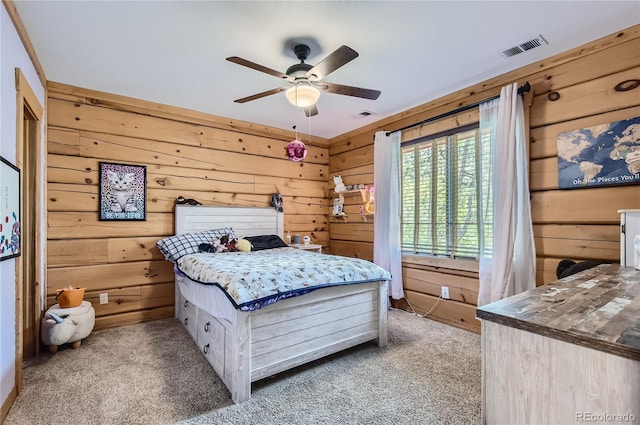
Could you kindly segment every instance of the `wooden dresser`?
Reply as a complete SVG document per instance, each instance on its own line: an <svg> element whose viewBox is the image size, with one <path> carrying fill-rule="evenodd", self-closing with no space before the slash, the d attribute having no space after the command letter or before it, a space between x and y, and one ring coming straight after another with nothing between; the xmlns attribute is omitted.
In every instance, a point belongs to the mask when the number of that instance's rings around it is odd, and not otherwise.
<svg viewBox="0 0 640 425"><path fill-rule="evenodd" d="M640 423L640 271L617 265L602 265L543 286L478 308L477 317L482 320L482 372L483 424L514 424Z"/></svg>

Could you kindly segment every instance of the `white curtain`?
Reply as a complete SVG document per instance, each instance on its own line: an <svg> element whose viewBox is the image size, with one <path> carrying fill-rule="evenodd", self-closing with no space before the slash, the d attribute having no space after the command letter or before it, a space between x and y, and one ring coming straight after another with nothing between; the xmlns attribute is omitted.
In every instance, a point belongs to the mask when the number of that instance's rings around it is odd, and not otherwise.
<svg viewBox="0 0 640 425"><path fill-rule="evenodd" d="M493 155L493 166L486 167L482 170L483 180L487 182L482 198L493 197L493 212L485 216L490 220L481 237L480 282L478 306L493 302L535 287L536 259L531 215L528 173L528 159L526 147L524 120L524 110L517 84L502 87L500 98L484 103L480 106L480 129L483 134L489 130L491 137L483 139L483 143L488 142Z"/></svg>
<svg viewBox="0 0 640 425"><path fill-rule="evenodd" d="M400 132L393 133L388 136L385 131L380 131L375 134L374 143L374 174L375 196L374 243L374 263L385 269L391 273L390 294L394 300L404 298L402 279L401 246L400 215L400 179L399 172L400 150Z"/></svg>

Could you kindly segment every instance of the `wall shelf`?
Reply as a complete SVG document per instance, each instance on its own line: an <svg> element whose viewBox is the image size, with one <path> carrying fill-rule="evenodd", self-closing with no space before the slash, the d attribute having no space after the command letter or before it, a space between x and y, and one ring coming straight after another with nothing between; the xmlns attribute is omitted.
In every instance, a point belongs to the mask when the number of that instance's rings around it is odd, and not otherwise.
<svg viewBox="0 0 640 425"><path fill-rule="evenodd" d="M374 218L374 214L372 213L362 213L360 215L364 222L366 223L368 222L368 218L372 219Z"/></svg>
<svg viewBox="0 0 640 425"><path fill-rule="evenodd" d="M347 215L345 214L339 215L329 214L330 218L335 218L333 219L339 220L341 219L345 222L343 223L347 223Z"/></svg>
<svg viewBox="0 0 640 425"><path fill-rule="evenodd" d="M340 198L342 203L344 203L344 195L347 194L347 195L352 193L355 198L356 194L360 194L364 203L365 202L367 201L366 195L367 191L366 187L362 189L357 189L347 190L339 192L335 192L333 193L337 193Z"/></svg>
<svg viewBox="0 0 640 425"><path fill-rule="evenodd" d="M369 187L346 190L338 192L333 191L339 196L341 206L345 204L345 196L351 195L355 198L361 198L364 205L360 205L360 216L365 223L367 223L368 219L372 219L374 217L374 213L366 212L366 208L369 202L368 196L369 192ZM333 214L329 216L338 219L342 219L346 223L348 223L346 214L337 215ZM334 198L334 202L338 201ZM335 204L334 205L334 212L335 210Z"/></svg>

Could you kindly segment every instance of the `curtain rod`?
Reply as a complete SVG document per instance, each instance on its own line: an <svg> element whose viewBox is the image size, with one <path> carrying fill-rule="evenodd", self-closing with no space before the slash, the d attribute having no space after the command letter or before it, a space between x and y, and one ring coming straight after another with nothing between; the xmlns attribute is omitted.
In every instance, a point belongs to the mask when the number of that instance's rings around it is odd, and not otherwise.
<svg viewBox="0 0 640 425"><path fill-rule="evenodd" d="M476 107L485 102L493 100L500 97L499 95L491 98L476 102L442 114L440 115L429 118L417 123L409 125L393 131L386 132L386 136L388 136L394 132L401 131L414 127L423 125L427 123L439 120L468 110ZM527 80L524 85L520 86L517 91L521 95L530 91L531 87Z"/></svg>

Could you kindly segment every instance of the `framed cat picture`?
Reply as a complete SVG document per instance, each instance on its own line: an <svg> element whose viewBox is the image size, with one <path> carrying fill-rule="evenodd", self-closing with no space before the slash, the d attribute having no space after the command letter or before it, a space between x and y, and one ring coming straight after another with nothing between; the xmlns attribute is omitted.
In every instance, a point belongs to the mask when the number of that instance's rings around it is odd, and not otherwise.
<svg viewBox="0 0 640 425"><path fill-rule="evenodd" d="M119 221L126 220L146 220L146 166L99 162L99 220Z"/></svg>

